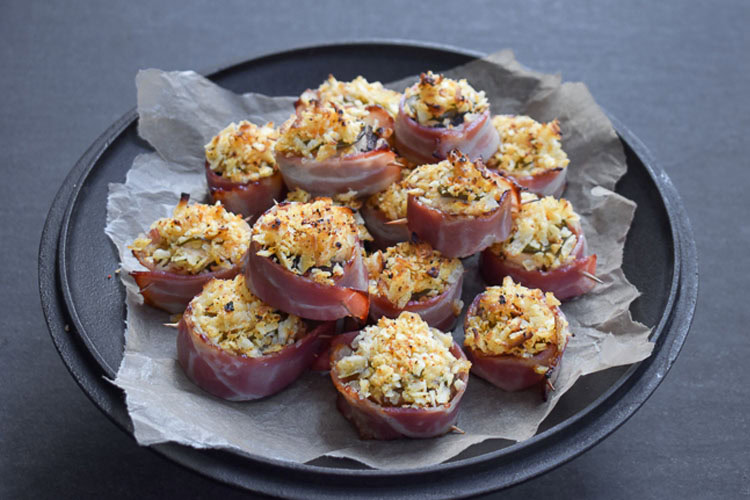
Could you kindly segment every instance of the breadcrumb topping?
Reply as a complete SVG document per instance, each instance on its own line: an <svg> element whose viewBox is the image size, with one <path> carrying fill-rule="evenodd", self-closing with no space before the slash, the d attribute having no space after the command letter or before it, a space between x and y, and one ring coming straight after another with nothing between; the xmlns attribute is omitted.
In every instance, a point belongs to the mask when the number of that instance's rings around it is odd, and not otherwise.
<svg viewBox="0 0 750 500"><path fill-rule="evenodd" d="M212 138L210 142L204 146L206 158L212 170L233 182L240 183L253 182L272 175L278 170L274 156L274 145L279 135L272 122L260 127L248 121L242 121L238 124L232 123Z"/></svg>
<svg viewBox="0 0 750 500"><path fill-rule="evenodd" d="M505 277L502 286L489 287L481 294L475 314L467 317L464 345L489 355L501 355L506 354L521 357L531 357L554 344L562 349L569 335L567 320L555 314L555 308L561 304L551 292L545 293L538 289L529 289L519 284L514 283L510 277Z"/></svg>
<svg viewBox="0 0 750 500"><path fill-rule="evenodd" d="M329 75L328 79L321 84L316 90L309 89L300 96L300 103L304 106L315 105L316 102L331 103L339 107L354 106L363 109L371 105L379 105L387 111L394 119L398 112L399 102L401 97L400 93L387 89L378 81L370 83L364 77L360 76L349 82L338 81L333 75Z"/></svg>
<svg viewBox="0 0 750 500"><path fill-rule="evenodd" d="M362 200L357 198L357 193L351 190L346 193L336 194L332 198L334 204L348 207L352 210L355 221L359 230L359 235L360 241L373 241L374 239L367 229L364 219L359 211L363 204ZM308 192L300 188L295 189L287 194L286 201L293 202L299 202L306 203L313 199L313 196Z"/></svg>
<svg viewBox="0 0 750 500"><path fill-rule="evenodd" d="M343 267L353 256L355 251L360 251L359 229L350 208L334 204L330 198L318 198L306 203L290 202L276 205L264 213L255 223L252 230L252 240L262 246L257 255L271 258L287 269L299 275L306 275L318 283L333 285L335 279L343 275L344 271Z"/></svg>
<svg viewBox="0 0 750 500"><path fill-rule="evenodd" d="M405 90L405 104L404 109L407 114L423 126L451 128L472 120L489 108L489 104L483 91L476 91L464 78L458 81L430 72L420 74L420 81Z"/></svg>
<svg viewBox="0 0 750 500"><path fill-rule="evenodd" d="M510 236L506 241L492 245L491 250L497 255L501 255L519 262L527 270L539 269L545 270L554 269L575 259L572 253L579 239L571 228L579 222L579 217L574 211L570 202L565 199L556 199L551 196L540 198L532 193L524 192L521 197L521 209L514 218L514 225Z"/></svg>
<svg viewBox="0 0 750 500"><path fill-rule="evenodd" d="M453 340L451 336L431 327L416 314L404 311L397 319L381 318L376 325L368 326L360 332L352 343L353 352L339 360L335 366L339 376L363 398L368 398L383 406L420 407L432 407L449 404L454 394L466 385L458 376L469 372L471 363L455 357L450 351Z"/></svg>
<svg viewBox="0 0 750 500"><path fill-rule="evenodd" d="M376 147L371 137L374 137L372 130L362 121L367 116L367 111L354 107L340 107L333 104L317 104L301 109L298 113L290 118L282 127L280 137L276 145L276 152L322 161L335 155L344 156L358 153Z"/></svg>
<svg viewBox="0 0 750 500"><path fill-rule="evenodd" d="M209 282L191 302L191 314L197 333L205 336L208 340L222 349L233 354L255 358L278 351L300 339L306 332L306 325L300 318L278 310L266 304L250 292L246 286L244 275L240 274L232 280L223 280L215 279Z"/></svg>
<svg viewBox="0 0 750 500"><path fill-rule="evenodd" d="M497 115L492 118L492 123L498 132L501 140L498 150L487 162L488 167L514 174L534 175L554 168L564 168L570 163L567 154L562 150L559 123L556 119L547 123L540 123L527 116L503 115Z"/></svg>
<svg viewBox="0 0 750 500"><path fill-rule="evenodd" d="M202 272L230 268L240 263L249 248L250 228L240 215L229 213L221 204L211 205L200 204L188 205L188 197L185 194L174 210L173 217L159 219L151 225L148 235L141 234L129 248L143 260L152 265L155 269L186 274L198 274Z"/></svg>
<svg viewBox="0 0 750 500"><path fill-rule="evenodd" d="M371 196L366 202L370 207L381 210L389 221L403 218L407 216L408 191L403 180L390 184L385 190Z"/></svg>
<svg viewBox="0 0 750 500"><path fill-rule="evenodd" d="M481 215L490 212L498 207L503 193L511 188L510 184L498 174L486 168L480 161L473 163L458 150L451 150L447 159L435 164L428 164L417 167L403 181L409 195L416 195L422 203L450 214L465 215Z"/></svg>
<svg viewBox="0 0 750 500"><path fill-rule="evenodd" d="M399 308L404 308L409 301L427 300L441 294L460 279L464 270L460 259L446 257L426 243L401 242L384 251L377 251L366 258L369 275L369 293L383 297Z"/></svg>

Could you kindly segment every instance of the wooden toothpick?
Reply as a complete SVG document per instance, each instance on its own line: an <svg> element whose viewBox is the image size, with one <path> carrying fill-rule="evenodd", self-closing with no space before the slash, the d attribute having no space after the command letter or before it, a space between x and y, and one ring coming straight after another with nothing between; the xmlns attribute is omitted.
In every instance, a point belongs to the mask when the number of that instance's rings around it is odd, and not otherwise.
<svg viewBox="0 0 750 500"><path fill-rule="evenodd" d="M580 273L584 276L600 284L604 284L604 283L601 279L594 275L586 271L581 271Z"/></svg>
<svg viewBox="0 0 750 500"><path fill-rule="evenodd" d="M388 221L384 224L389 225L397 225L406 224L407 222L407 218L399 218L401 219L396 219L389 221Z"/></svg>

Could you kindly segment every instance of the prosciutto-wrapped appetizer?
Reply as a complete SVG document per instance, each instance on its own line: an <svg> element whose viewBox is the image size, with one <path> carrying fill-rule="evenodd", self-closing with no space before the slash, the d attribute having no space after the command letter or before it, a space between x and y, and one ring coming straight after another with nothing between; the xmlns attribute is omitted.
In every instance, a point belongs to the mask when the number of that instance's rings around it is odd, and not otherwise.
<svg viewBox="0 0 750 500"><path fill-rule="evenodd" d="M552 378L558 366L570 335L565 317L559 307L560 303L553 294L527 288L506 277L501 286L490 287L476 297L470 306L464 321L466 355L472 364L471 372L505 391L519 391L538 385L545 397L552 386Z"/></svg>
<svg viewBox="0 0 750 500"><path fill-rule="evenodd" d="M330 198L319 198L307 203L287 202L276 205L264 213L254 224L246 268L247 286L253 293L271 306L307 319L327 321L351 316L365 320L369 307L367 270L364 264L358 228L350 208L334 204Z"/></svg>
<svg viewBox="0 0 750 500"><path fill-rule="evenodd" d="M512 210L517 201L517 191L514 185L495 172L488 169L479 161L474 162L455 149L440 163L423 165L413 170L404 181L408 193L407 218L408 229L447 257L467 257L507 238L512 226Z"/></svg>
<svg viewBox="0 0 750 500"><path fill-rule="evenodd" d="M373 239L375 247L379 249L385 249L400 242L410 240L411 233L406 223L408 192L403 180L392 184L382 191L371 196L364 204L362 208L362 216Z"/></svg>
<svg viewBox="0 0 750 500"><path fill-rule="evenodd" d="M498 135L490 120L489 104L483 91L478 92L463 79L457 81L429 72L420 74L420 81L405 90L395 123L395 145L400 154L414 162L423 163L431 163L445 159L452 149L459 149L472 160L489 158L496 152L499 142Z"/></svg>
<svg viewBox="0 0 750 500"><path fill-rule="evenodd" d="M550 197L540 198L530 193L523 193L521 207L514 221L513 231L508 239L485 250L480 256L480 273L488 284L500 284L506 275L526 286L554 293L558 300L566 300L588 292L595 286L596 254L587 255L585 236L582 231L579 218L568 200Z"/></svg>
<svg viewBox="0 0 750 500"><path fill-rule="evenodd" d="M247 121L242 121L238 124L232 123L213 138L205 147L206 162L205 171L210 195L213 202L219 201L231 212L242 215L252 221L273 204L275 200L280 200L285 189L282 177L275 160L273 149L279 133L270 122L261 127Z"/></svg>
<svg viewBox="0 0 750 500"><path fill-rule="evenodd" d="M376 325L338 337L331 351L331 377L338 392L338 409L354 425L362 439L428 438L442 435L450 431L456 422L460 403L468 381L468 373L471 365L451 336L431 327L415 313L403 312L397 319L381 318Z"/></svg>
<svg viewBox="0 0 750 500"><path fill-rule="evenodd" d="M370 106L380 106L393 118L397 117L401 94L397 92L384 88L380 82L369 82L360 75L350 82L338 81L333 75L329 75L328 79L316 89L309 89L302 93L295 106L298 112L302 109L322 103L334 104L338 107L356 107L364 109Z"/></svg>
<svg viewBox="0 0 750 500"><path fill-rule="evenodd" d="M461 297L464 269L460 260L456 258L451 259L443 256L425 243L402 242L383 251L376 251L366 259L370 280L369 288L370 296L370 320L377 321L380 317L397 318L403 310L416 313L432 327L445 331L451 330L463 306Z"/></svg>
<svg viewBox="0 0 750 500"><path fill-rule="evenodd" d="M520 186L540 196L551 196L559 198L565 189L567 167L569 160L560 143L561 137L559 125L557 120L545 124L539 123L527 116L497 115L492 118L492 123L500 135L500 144L497 151L486 163L489 168L497 169L502 174L512 178Z"/></svg>
<svg viewBox="0 0 750 500"><path fill-rule="evenodd" d="M142 235L129 246L137 260L149 270L131 272L146 303L172 313L182 313L189 301L202 290L203 286L213 278L231 279L241 271L249 247L250 227L241 216L230 213L221 205L188 204L189 195L183 194L171 218L161 218L153 223L147 235Z"/></svg>
<svg viewBox="0 0 750 500"><path fill-rule="evenodd" d="M234 401L253 400L277 393L297 379L312 363L320 347L321 337L333 332L334 322L329 322L314 326L293 315L278 310L264 303L246 289L244 275L239 275L232 280L213 280L191 301L178 325L177 350L179 363L189 378L198 386L217 397Z"/></svg>
<svg viewBox="0 0 750 500"><path fill-rule="evenodd" d="M366 196L382 190L400 178L401 167L387 141L393 129L392 119L384 109L378 106L370 106L364 109L353 106L339 107L333 104L324 103L300 108L298 113L285 123L276 146L276 160L287 185L291 189L300 188L316 196L341 194L353 191L359 196Z"/></svg>

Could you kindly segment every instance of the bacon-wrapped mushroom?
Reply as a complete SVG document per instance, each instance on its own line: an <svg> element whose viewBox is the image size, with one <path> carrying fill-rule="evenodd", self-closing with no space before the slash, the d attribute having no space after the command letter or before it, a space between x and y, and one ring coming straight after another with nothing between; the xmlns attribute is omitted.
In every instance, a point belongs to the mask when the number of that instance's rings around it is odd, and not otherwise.
<svg viewBox="0 0 750 500"><path fill-rule="evenodd" d="M508 239L485 250L480 256L480 273L488 284L500 284L506 275L526 286L554 293L558 300L566 300L588 292L595 286L596 254L588 255L579 217L568 200L550 197L540 198L530 193L523 193L521 207L514 219L513 231Z"/></svg>
<svg viewBox="0 0 750 500"><path fill-rule="evenodd" d="M333 321L311 326L296 316L280 311L264 303L246 289L244 275L239 275L232 280L213 280L191 301L178 325L177 350L179 363L189 378L198 386L217 397L234 401L252 400L275 394L292 383L310 366L319 350L322 337L331 333L335 326Z"/></svg>
<svg viewBox="0 0 750 500"><path fill-rule="evenodd" d="M507 238L512 226L512 210L517 201L517 191L515 185L484 166L480 161L472 162L459 151L453 150L447 159L435 164L422 165L410 173L403 182L408 191L407 212L408 229L447 257L467 257Z"/></svg>
<svg viewBox="0 0 750 500"><path fill-rule="evenodd" d="M325 321L351 316L362 319L366 318L369 306L367 270L364 264L358 228L350 208L334 204L330 198L318 198L308 203L286 202L276 205L264 213L253 226L246 270L247 285L253 293L272 306L304 318Z"/></svg>
<svg viewBox="0 0 750 500"><path fill-rule="evenodd" d="M249 247L250 228L240 215L231 214L221 205L188 204L189 195L183 194L172 217L160 219L153 223L147 235L142 235L129 246L137 260L149 270L131 272L146 303L172 313L182 313L189 302L212 278L231 279L241 271Z"/></svg>
<svg viewBox="0 0 750 500"><path fill-rule="evenodd" d="M492 118L492 123L500 135L500 144L497 151L487 162L488 168L496 169L502 174L512 178L520 186L540 196L551 196L559 198L565 189L567 167L569 160L560 143L561 137L559 124L557 120L545 124L539 123L527 116L497 115Z"/></svg>
<svg viewBox="0 0 750 500"><path fill-rule="evenodd" d="M403 310L416 313L432 327L445 331L451 330L463 306L461 298L464 269L460 260L456 258L451 259L443 256L425 243L402 242L383 251L376 251L366 259L370 280L370 320L377 321L380 317L397 318Z"/></svg>
<svg viewBox="0 0 750 500"><path fill-rule="evenodd" d="M559 308L560 302L550 293L544 293L538 289L530 289L515 283L507 276L501 286L490 287L476 297L468 309L464 322L466 356L472 362L471 372L505 391L520 391L537 385L545 396L552 385L552 377L559 364L570 334L565 316Z"/></svg>
<svg viewBox="0 0 750 500"><path fill-rule="evenodd" d="M478 92L463 79L457 81L429 72L420 74L420 81L405 90L395 123L395 139L396 147L400 154L412 161L420 163L429 163L445 159L451 150L459 149L472 160L487 159L496 152L499 142L498 135L490 120L489 104L483 91Z"/></svg>
<svg viewBox="0 0 750 500"><path fill-rule="evenodd" d="M339 337L331 352L331 377L338 392L338 409L357 429L361 438L386 440L404 437L425 438L439 436L449 432L456 422L460 402L467 384L470 365L460 348L449 335L431 327L415 313L403 312L397 319L381 318L376 325Z"/></svg>
<svg viewBox="0 0 750 500"><path fill-rule="evenodd" d="M334 104L317 102L311 106L301 108L298 113L285 123L276 146L276 160L286 183L290 189L301 188L316 196L341 194L353 191L359 196L366 196L382 190L401 177L401 168L387 140L393 130L393 119L380 105L361 108L355 106L339 107Z"/></svg>
<svg viewBox="0 0 750 500"><path fill-rule="evenodd" d="M229 211L242 215L252 221L282 197L285 187L274 157L274 145L278 137L278 132L271 122L261 127L247 121L242 121L238 124L232 123L214 137L205 147L206 162L205 171L210 194L212 201L220 201Z"/></svg>

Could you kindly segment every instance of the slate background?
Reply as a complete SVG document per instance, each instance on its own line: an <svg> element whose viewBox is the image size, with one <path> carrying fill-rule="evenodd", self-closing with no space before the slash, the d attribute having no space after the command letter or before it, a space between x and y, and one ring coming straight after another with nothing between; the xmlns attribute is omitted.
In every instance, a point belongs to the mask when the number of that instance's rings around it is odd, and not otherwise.
<svg viewBox="0 0 750 500"><path fill-rule="evenodd" d="M750 206L745 193L750 183L750 166L746 149L750 127L750 34L750 2L607 1L437 2L409 5L389 0L356 5L349 2L150 2L140 0L128 2L42 2L2 1L0 8L0 149L3 153L0 204L2 258L0 319L0 498L159 498L248 497L243 493L195 475L143 449L109 422L88 400L68 374L50 340L39 305L36 254L46 213L62 180L82 153L106 127L135 105L134 75L139 68L204 69L284 49L344 40L400 38L447 44L484 52L510 47L523 64L544 72L560 72L566 80L585 81L598 102L639 136L674 182L686 206L696 235L701 270L700 298L692 329L678 362L655 394L629 422L598 446L557 470L499 494L498 498L557 497L608 498L735 498L750 495L750 386L743 381L750 352L747 280Z"/></svg>

